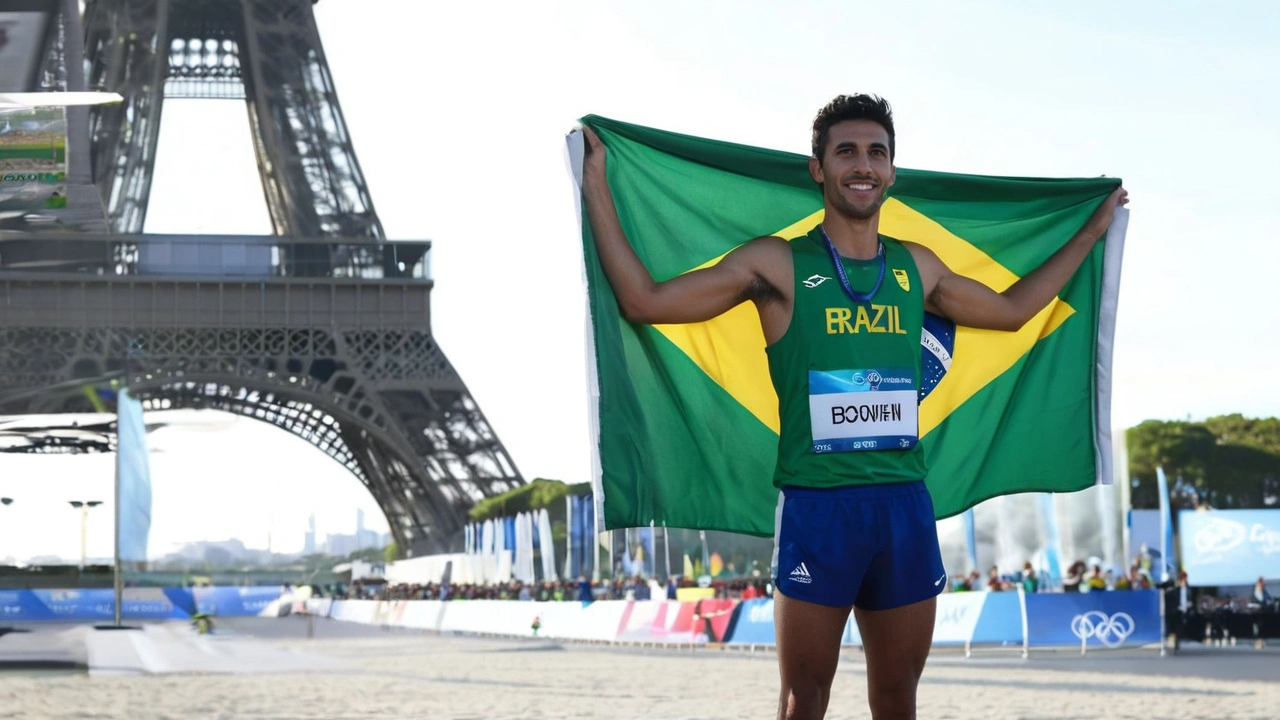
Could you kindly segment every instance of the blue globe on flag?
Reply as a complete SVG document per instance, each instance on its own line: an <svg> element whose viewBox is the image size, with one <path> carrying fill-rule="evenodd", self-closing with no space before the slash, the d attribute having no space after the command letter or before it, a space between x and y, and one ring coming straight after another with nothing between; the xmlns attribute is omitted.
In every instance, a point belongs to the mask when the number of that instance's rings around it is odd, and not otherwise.
<svg viewBox="0 0 1280 720"><path fill-rule="evenodd" d="M919 401L923 401L942 379L951 366L955 340L956 326L953 321L925 311L921 341L922 349L922 359Z"/></svg>

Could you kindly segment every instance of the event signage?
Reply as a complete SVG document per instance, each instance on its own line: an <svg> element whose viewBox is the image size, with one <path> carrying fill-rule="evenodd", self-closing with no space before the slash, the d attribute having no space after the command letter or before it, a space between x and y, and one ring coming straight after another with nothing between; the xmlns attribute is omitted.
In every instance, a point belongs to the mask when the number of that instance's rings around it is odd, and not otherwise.
<svg viewBox="0 0 1280 720"><path fill-rule="evenodd" d="M198 612L226 616L250 616L257 615L263 611L272 603L284 594L280 586L251 586L237 587L214 586L193 588L195 608Z"/></svg>
<svg viewBox="0 0 1280 720"><path fill-rule="evenodd" d="M776 643L774 627L774 600L770 598L758 598L741 602L730 641L734 644L771 645Z"/></svg>
<svg viewBox="0 0 1280 720"><path fill-rule="evenodd" d="M188 619L197 611L224 616L258 615L272 602L281 597L280 586L252 586L245 587L155 588L125 588L122 602L122 617L127 620ZM108 588L77 589L0 590L0 622L64 621L81 622L113 621L115 612L114 591Z"/></svg>
<svg viewBox="0 0 1280 720"><path fill-rule="evenodd" d="M1031 646L1051 646L1076 645L1112 648L1159 642L1161 633L1158 591L1149 590L1076 593L1032 594L1025 596L1028 634L1027 643Z"/></svg>
<svg viewBox="0 0 1280 720"><path fill-rule="evenodd" d="M933 645L962 644L970 640L982 614L985 602L992 593L980 592L945 593L938 597L933 636Z"/></svg>
<svg viewBox="0 0 1280 720"><path fill-rule="evenodd" d="M976 592L968 594L985 597L978 620L973 629L973 633L969 640L973 644L1019 645L1023 643L1024 637L1022 619L1022 606L1018 594L1013 592Z"/></svg>
<svg viewBox="0 0 1280 720"><path fill-rule="evenodd" d="M1179 533L1182 564L1191 586L1213 586L1252 585L1260 576L1269 580L1280 580L1280 510L1234 510L1200 511L1183 510L1179 514Z"/></svg>

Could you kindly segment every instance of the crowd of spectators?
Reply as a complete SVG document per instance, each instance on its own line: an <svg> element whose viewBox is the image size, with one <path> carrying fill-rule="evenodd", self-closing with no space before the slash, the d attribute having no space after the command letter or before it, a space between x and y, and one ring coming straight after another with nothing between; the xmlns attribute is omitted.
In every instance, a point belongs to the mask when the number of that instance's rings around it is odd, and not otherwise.
<svg viewBox="0 0 1280 720"><path fill-rule="evenodd" d="M340 599L414 600L468 600L567 601L676 599L679 588L700 586L693 578L675 576L666 582L636 576L613 579L577 579L525 583L518 580L488 584L449 583L389 584L377 579L360 579L350 584L316 588L317 594ZM1069 592L1117 591L1155 588L1157 584L1152 575L1150 557L1144 550L1130 565L1127 573L1119 574L1079 559L1070 565L1057 588L1043 582L1029 561L1019 571L1003 574L993 565L984 576L977 570L953 577L945 590L952 592L1002 592L1022 590L1027 593L1064 591ZM709 585L715 598L746 600L771 596L773 586L764 578L738 577L730 579L712 579Z"/></svg>
<svg viewBox="0 0 1280 720"><path fill-rule="evenodd" d="M1071 564L1063 576L1060 589L1065 592L1119 591L1152 589L1158 587L1152 573L1152 558L1144 546L1141 552L1132 560L1127 573L1119 574L1096 563L1091 565L1080 559ZM978 591L1016 591L1020 589L1027 593L1059 591L1059 587L1052 587L1042 582L1030 562L1026 562L1020 571L1009 574L1001 574L995 565L989 569L985 578L976 568L967 575L953 576L948 590L955 592Z"/></svg>
<svg viewBox="0 0 1280 720"><path fill-rule="evenodd" d="M313 594L339 599L412 600L472 600L567 601L676 599L680 588L700 586L690 578L672 577L665 585L655 580L638 577L596 580L584 578L527 583L518 580L489 584L443 583L409 584L390 584L374 579L359 579L347 585L334 585L323 588L313 588ZM772 589L769 583L753 578L713 579L709 585L715 598L747 600L767 596Z"/></svg>

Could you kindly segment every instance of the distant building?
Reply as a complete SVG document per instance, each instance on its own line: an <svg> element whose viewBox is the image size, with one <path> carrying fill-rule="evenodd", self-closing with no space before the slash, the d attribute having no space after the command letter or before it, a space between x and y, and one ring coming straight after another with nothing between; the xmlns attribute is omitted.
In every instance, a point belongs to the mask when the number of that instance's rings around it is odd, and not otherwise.
<svg viewBox="0 0 1280 720"><path fill-rule="evenodd" d="M316 520L313 512L308 519L308 529L304 537L304 547L303 551L304 555L312 555L317 552L316 539Z"/></svg>
<svg viewBox="0 0 1280 720"><path fill-rule="evenodd" d="M352 534L329 534L326 539L325 546L325 550L326 554L338 557L346 557L360 549L357 545L356 536Z"/></svg>

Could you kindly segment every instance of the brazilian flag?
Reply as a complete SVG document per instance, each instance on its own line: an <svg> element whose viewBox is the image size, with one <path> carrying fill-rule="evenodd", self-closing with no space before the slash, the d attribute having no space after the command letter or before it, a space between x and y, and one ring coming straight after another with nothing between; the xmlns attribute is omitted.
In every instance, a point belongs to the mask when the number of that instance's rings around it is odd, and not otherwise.
<svg viewBox="0 0 1280 720"><path fill-rule="evenodd" d="M606 528L660 525L772 536L777 494L772 482L779 430L777 400L769 377L763 336L753 304L747 302L708 322L684 325L636 325L623 318L599 261L584 213L582 233L591 327L593 427L597 435L596 489ZM1017 332L986 331L935 323L921 344L930 391L921 402L919 428L928 463L928 483L939 518L955 515L984 500L1009 493L1076 491L1110 479L1110 362L1124 223L1118 220L1055 300ZM583 120L606 144L608 178L624 231L653 276L660 281L715 263L737 246L760 235L800 238L823 219L821 192L808 174L806 156L693 137L588 115ZM954 271L1002 291L1062 247L1118 184L1116 179L1033 179L976 176L901 169L880 214L882 234L928 246ZM580 137L570 137L571 154L580 177Z"/></svg>

